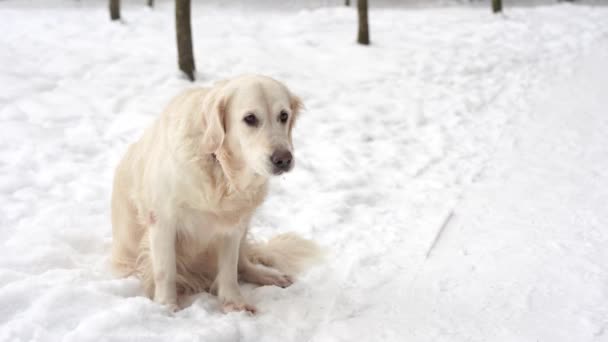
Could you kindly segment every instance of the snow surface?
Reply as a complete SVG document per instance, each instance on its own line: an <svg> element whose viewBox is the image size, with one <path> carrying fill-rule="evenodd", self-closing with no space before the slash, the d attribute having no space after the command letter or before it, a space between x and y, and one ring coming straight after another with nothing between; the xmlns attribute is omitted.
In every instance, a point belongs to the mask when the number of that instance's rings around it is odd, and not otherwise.
<svg viewBox="0 0 608 342"><path fill-rule="evenodd" d="M144 296L136 278L114 279L107 266L111 235L109 201L113 168L129 143L136 139L174 94L192 85L176 73L172 6L165 1L152 11L136 3L126 3L123 24L109 22L105 2L59 1L44 9L42 1L1 1L0 6L0 322L0 341L581 341L608 341L608 114L608 8L565 5L531 8L510 8L504 16L492 16L487 8L371 9L371 48L353 44L357 16L352 8L321 8L308 10L258 11L246 6L194 6L193 21L199 84L247 72L267 73L286 82L308 106L295 131L297 166L294 172L274 181L270 197L253 222L253 233L263 239L288 229L314 239L330 251L326 262L307 272L290 288L243 286L245 295L262 311L257 315L219 313L217 300L206 293L190 298L192 305L173 315Z"/></svg>

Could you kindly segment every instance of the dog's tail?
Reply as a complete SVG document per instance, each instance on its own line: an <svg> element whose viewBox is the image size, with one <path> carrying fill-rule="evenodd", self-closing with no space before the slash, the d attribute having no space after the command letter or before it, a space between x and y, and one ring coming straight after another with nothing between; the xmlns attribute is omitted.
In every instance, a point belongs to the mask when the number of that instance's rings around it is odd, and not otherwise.
<svg viewBox="0 0 608 342"><path fill-rule="evenodd" d="M322 260L324 254L321 248L314 242L300 237L294 233L286 233L274 237L265 243L252 242L248 242L247 257L254 263L277 269L285 274L293 276L303 271L314 264Z"/></svg>

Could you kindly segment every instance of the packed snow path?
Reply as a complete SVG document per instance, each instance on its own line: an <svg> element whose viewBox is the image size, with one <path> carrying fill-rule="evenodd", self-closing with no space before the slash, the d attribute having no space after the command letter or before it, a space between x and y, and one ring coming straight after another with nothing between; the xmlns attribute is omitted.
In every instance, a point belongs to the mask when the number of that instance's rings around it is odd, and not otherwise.
<svg viewBox="0 0 608 342"><path fill-rule="evenodd" d="M566 5L509 10L506 17L490 15L486 8L371 10L371 48L354 45L355 15L353 8L255 12L250 9L195 7L193 17L199 84L247 72L269 74L285 82L304 99L307 108L295 130L296 166L294 172L274 181L270 197L253 223L253 235L264 239L287 229L314 239L329 250L328 259L287 289L244 286L245 295L262 311L256 316L220 313L214 297L204 294L191 298L192 304L174 315L144 297L136 279L113 279L106 265L111 239L109 201L113 168L128 144L136 139L172 96L190 85L175 72L172 6L162 3L153 12L133 3L123 8L124 24L110 23L105 3L57 2L52 11L12 0L0 2L0 231L0 341L353 341L608 341L608 185L608 115L608 9Z"/></svg>

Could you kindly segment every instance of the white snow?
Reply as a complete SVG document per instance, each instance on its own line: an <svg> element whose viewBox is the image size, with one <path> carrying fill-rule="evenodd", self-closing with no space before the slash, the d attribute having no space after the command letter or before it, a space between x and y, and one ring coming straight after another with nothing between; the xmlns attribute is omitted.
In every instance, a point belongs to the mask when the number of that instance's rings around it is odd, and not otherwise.
<svg viewBox="0 0 608 342"><path fill-rule="evenodd" d="M113 279L107 265L111 235L109 200L113 168L128 144L138 137L174 94L192 85L176 72L172 5L163 1L152 11L139 2L128 2L123 9L124 23L110 23L105 2L66 1L0 1L0 341L608 341L608 114L608 8L566 5L508 8L505 16L492 16L486 7L371 8L371 48L355 45L356 15L353 8L331 7L274 10L269 6L257 11L252 5L195 4L193 20L199 84L247 72L269 74L283 81L304 99L307 108L295 131L297 167L293 172L273 181L272 193L253 222L253 234L263 239L283 231L295 231L328 248L329 257L287 289L243 285L245 295L262 311L254 317L241 313L221 314L214 296L203 294L190 298L193 304L173 315L143 296L137 279Z"/></svg>

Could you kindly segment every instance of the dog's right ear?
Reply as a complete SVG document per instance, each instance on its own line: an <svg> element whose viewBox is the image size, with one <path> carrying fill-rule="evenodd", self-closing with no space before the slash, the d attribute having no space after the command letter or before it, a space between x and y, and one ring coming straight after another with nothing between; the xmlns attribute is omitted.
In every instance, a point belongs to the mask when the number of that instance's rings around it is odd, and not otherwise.
<svg viewBox="0 0 608 342"><path fill-rule="evenodd" d="M221 87L216 87L208 93L203 102L203 118L204 132L201 145L202 151L203 153L208 154L217 153L223 143L225 135L225 126L224 122L226 106L226 100Z"/></svg>

